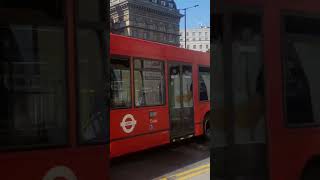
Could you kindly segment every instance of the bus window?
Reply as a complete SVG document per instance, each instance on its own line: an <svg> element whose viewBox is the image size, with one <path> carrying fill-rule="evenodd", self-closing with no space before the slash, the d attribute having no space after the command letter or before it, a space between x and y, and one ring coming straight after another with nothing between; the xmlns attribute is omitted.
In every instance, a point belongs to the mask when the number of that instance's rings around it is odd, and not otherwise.
<svg viewBox="0 0 320 180"><path fill-rule="evenodd" d="M165 102L164 76L164 63L159 61L143 60L139 59L135 59L134 62L135 69L134 73L135 85L135 104L137 107L146 106L150 106L163 105Z"/></svg>
<svg viewBox="0 0 320 180"><path fill-rule="evenodd" d="M67 143L66 95L66 78L65 41L63 28L55 27L51 27L20 25L12 25L8 26L0 26L0 87L1 91L0 96L1 101L0 122L0 148L15 148L42 145L40 146L61 145Z"/></svg>
<svg viewBox="0 0 320 180"><path fill-rule="evenodd" d="M88 29L80 29L78 32L78 75L79 79L78 83L79 103L78 107L79 109L79 123L80 142L83 143L107 143L107 123L105 115L106 115L106 104L105 99L106 95L105 90L105 85L106 83L104 79L105 75L105 67L103 63L103 59L102 55L103 49L103 33L99 31Z"/></svg>
<svg viewBox="0 0 320 180"><path fill-rule="evenodd" d="M206 101L210 100L210 68L208 67L199 67L199 97L200 101Z"/></svg>
<svg viewBox="0 0 320 180"><path fill-rule="evenodd" d="M285 47L285 57L283 65L284 67L284 79L286 118L288 125L299 125L319 123L320 117L320 95L319 97L320 86L318 81L319 73L318 67L320 66L319 58L320 42L320 21L319 19L294 16L284 16L285 28L285 39L284 43Z"/></svg>
<svg viewBox="0 0 320 180"><path fill-rule="evenodd" d="M113 109L122 108L127 108L131 107L131 88L130 81L131 77L130 72L130 64L128 59L112 58L111 61L111 106Z"/></svg>

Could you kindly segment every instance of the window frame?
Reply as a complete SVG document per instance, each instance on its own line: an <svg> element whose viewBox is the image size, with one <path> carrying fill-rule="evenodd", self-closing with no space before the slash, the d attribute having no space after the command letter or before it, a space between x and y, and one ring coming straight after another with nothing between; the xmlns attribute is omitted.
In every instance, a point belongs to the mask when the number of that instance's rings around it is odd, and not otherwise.
<svg viewBox="0 0 320 180"><path fill-rule="evenodd" d="M198 80L197 78L198 84L198 94L199 102L201 103L205 103L210 102L211 98L209 94L208 96L208 99L206 100L200 100L200 82L201 84L200 79L200 68L207 68L209 72L210 82L209 80L210 84L211 87L211 78L210 65L203 65L201 64L197 66L198 74ZM210 89L209 92L211 92L210 90L212 89Z"/></svg>
<svg viewBox="0 0 320 180"><path fill-rule="evenodd" d="M296 11L281 11L280 16L280 40L281 50L280 48L281 62L281 72L282 80L281 78L282 84L282 99L283 117L282 115L284 125L285 127L290 129L301 128L316 127L320 127L320 121L316 122L308 123L290 123L287 117L287 113L286 92L286 76L285 71L286 67L287 67L285 62L288 56L288 50L287 52L286 42L288 38L288 34L286 30L286 22L285 18L288 17L296 17L309 18L316 19L320 22L320 14L309 13ZM317 121L314 116L314 112L312 115L313 117L313 121ZM320 41L320 35L318 38L319 38Z"/></svg>
<svg viewBox="0 0 320 180"><path fill-rule="evenodd" d="M130 80L129 79L130 83L129 81L130 87L130 106L126 107L121 107L113 108L110 103L110 110L115 110L128 109L132 109L133 107L132 103L133 104L132 100L133 98L132 89L134 88L134 84L132 82L132 67L131 69L132 64L131 57L129 56L125 56L121 55L111 54L110 57L110 74L112 69L111 64L111 60L115 58L118 59L124 59L128 60L129 64ZM110 93L111 95L112 90L111 92L111 76L110 78ZM110 100L112 98L110 95ZM111 101L110 102L111 104Z"/></svg>
<svg viewBox="0 0 320 180"><path fill-rule="evenodd" d="M132 108L133 107L136 109L150 107L159 107L166 106L167 102L167 95L166 88L167 90L166 72L166 68L165 70L166 65L166 61L162 60L154 59L150 58L138 57L134 56L136 57L132 57L132 67L133 73L132 71L133 76L132 78L133 80L132 85L133 83L132 91L134 92L133 94L133 98L134 102L132 102L133 104ZM142 69L136 69L134 65L136 59L146 61L153 61L162 62L163 74L163 85L164 83L163 90L163 103L158 105L151 105L137 106L136 103L135 87L135 72L136 70L140 70L143 71L143 67ZM160 72L162 71L158 71L150 70L148 71L155 72Z"/></svg>

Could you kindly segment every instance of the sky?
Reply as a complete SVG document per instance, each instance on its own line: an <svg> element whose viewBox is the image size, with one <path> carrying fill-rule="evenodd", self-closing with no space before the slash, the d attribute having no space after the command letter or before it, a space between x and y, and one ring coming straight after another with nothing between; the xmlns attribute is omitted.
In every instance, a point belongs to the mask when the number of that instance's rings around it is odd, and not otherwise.
<svg viewBox="0 0 320 180"><path fill-rule="evenodd" d="M199 5L198 7L192 8L187 10L187 29L191 28L195 28L200 27L201 24L208 26L210 26L210 0L175 0L178 9L180 9L190 7L195 5ZM184 29L184 17L182 17L180 23L180 29ZM184 11L180 11L181 14L184 14Z"/></svg>

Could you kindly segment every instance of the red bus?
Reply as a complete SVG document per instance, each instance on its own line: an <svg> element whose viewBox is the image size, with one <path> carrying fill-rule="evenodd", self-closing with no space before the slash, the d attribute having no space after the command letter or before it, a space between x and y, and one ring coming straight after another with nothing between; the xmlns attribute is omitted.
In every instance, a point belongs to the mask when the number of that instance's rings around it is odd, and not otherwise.
<svg viewBox="0 0 320 180"><path fill-rule="evenodd" d="M210 87L209 53L198 52L153 42L111 34L110 41L111 73L111 101L110 124L110 156L114 157L142 150L195 136L203 135L208 129Z"/></svg>
<svg viewBox="0 0 320 180"><path fill-rule="evenodd" d="M319 96L320 88L318 80L320 63L319 59L320 41L320 2L311 0L298 1L282 0L270 0L266 1L254 0L224 0L222 4L217 1L213 18L214 29L213 59L211 69L212 80L215 84L212 89L212 102L215 110L210 119L214 141L211 155L212 159L213 179L261 179L284 180L312 180L320 178L320 137Z"/></svg>
<svg viewBox="0 0 320 180"><path fill-rule="evenodd" d="M37 180L45 180L64 179L71 180L108 179L108 116L108 102L106 102L109 89L105 85L108 73L108 50L109 43L106 39L109 35L106 30L109 24L105 19L105 12L108 8L109 2L87 0L49 0L45 1L33 0L24 1L16 0L2 0L0 4L0 72L0 159L1 179L10 180L24 179Z"/></svg>

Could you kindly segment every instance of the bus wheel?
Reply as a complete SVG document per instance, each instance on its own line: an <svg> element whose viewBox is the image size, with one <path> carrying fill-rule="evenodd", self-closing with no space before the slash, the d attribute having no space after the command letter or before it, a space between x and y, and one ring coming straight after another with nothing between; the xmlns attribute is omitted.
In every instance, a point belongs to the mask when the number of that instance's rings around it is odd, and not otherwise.
<svg viewBox="0 0 320 180"><path fill-rule="evenodd" d="M306 169L305 170L303 174L303 176L301 180L319 180L320 174L320 168L319 163L318 165L314 165L310 166Z"/></svg>
<svg viewBox="0 0 320 180"><path fill-rule="evenodd" d="M211 132L209 120L210 119L209 116L206 116L206 117L204 121L205 122L204 125L204 135L207 140L210 140L211 138Z"/></svg>

